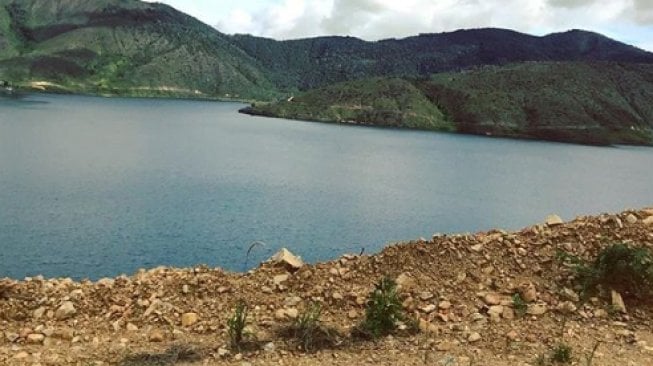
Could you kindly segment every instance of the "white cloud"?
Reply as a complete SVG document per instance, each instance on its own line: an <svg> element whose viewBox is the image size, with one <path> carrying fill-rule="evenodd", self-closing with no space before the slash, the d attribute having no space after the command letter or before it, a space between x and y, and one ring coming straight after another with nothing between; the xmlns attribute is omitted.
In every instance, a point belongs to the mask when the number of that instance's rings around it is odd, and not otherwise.
<svg viewBox="0 0 653 366"><path fill-rule="evenodd" d="M622 36L650 49L650 40L645 38L650 32L653 25L653 0L243 0L231 2L228 9L221 5L223 12L216 11L217 4L224 4L210 0L186 1L180 0L167 0L185 11L183 3L196 14L199 7L212 6L211 16L201 17L226 33L245 33L279 39L301 38L322 35L350 35L369 40L404 37L417 34L449 31L464 28L496 27L513 29L527 33L541 34L578 28L614 35Z"/></svg>

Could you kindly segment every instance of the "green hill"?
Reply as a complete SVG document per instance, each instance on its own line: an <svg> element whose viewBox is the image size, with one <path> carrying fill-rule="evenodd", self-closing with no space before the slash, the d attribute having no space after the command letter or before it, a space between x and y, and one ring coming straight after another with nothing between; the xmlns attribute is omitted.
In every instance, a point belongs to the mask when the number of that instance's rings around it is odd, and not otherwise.
<svg viewBox="0 0 653 366"><path fill-rule="evenodd" d="M526 63L500 67L490 66L472 71L436 74L429 79L376 79L338 84L306 92L289 101L283 101L271 104L256 104L242 111L252 114L300 119L339 122L354 121L361 124L441 130L477 134L596 144L653 144L653 69L653 65L605 63Z"/></svg>
<svg viewBox="0 0 653 366"><path fill-rule="evenodd" d="M425 95L410 82L402 79L391 78L391 79L376 78L372 79L334 84L320 89L309 91L284 102L272 103L255 103L252 108L244 111L254 114L269 116L317 121L375 125L379 126L412 128L454 131L454 126L433 103L428 100Z"/></svg>
<svg viewBox="0 0 653 366"><path fill-rule="evenodd" d="M268 99L276 94L276 89L254 59L232 44L228 38L214 29L166 5L130 0L0 0L0 77L27 85L64 91L139 96L170 95L196 97L218 97L252 99Z"/></svg>

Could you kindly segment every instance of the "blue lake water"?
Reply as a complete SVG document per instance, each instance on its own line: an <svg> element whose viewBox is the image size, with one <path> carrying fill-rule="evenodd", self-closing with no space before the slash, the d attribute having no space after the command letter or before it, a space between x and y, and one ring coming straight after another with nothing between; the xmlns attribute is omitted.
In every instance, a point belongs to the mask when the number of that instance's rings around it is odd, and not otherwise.
<svg viewBox="0 0 653 366"><path fill-rule="evenodd" d="M310 261L331 259L348 252L376 252L389 242L430 236L434 233L473 232L495 228L517 229L543 220L551 212L566 218L653 204L653 149L641 147L611 148L323 124L253 117L236 113L243 104L168 100L112 99L71 96L36 95L22 101L0 101L0 275L17 278L38 275L96 279L160 265L191 266L201 263L237 271L254 266L284 246ZM267 246L255 248L246 265L245 254L252 241L264 241Z"/></svg>

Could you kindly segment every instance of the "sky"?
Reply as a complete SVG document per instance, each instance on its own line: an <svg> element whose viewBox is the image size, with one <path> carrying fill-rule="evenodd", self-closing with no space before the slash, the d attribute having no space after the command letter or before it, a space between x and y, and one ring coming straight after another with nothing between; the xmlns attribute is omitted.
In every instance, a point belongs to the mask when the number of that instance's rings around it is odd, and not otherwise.
<svg viewBox="0 0 653 366"><path fill-rule="evenodd" d="M494 27L507 28L538 35L575 29L591 30L653 52L653 0L159 0L195 17L225 33L245 33L277 39L291 39L327 35L347 35L369 40L405 37L422 33L434 33L466 28Z"/></svg>

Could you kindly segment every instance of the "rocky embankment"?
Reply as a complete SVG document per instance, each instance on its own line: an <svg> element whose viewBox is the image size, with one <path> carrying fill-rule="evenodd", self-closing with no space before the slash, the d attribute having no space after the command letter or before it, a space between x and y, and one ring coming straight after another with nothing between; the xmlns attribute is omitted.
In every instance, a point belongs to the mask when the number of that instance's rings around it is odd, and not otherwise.
<svg viewBox="0 0 653 366"><path fill-rule="evenodd" d="M623 303L616 292L581 302L572 282L573 268L559 260L561 252L591 260L602 247L616 242L653 248L653 208L617 214L581 217L565 224L556 217L547 217L547 222L515 232L496 230L477 234L443 235L388 247L379 254L368 256L346 255L336 261L306 266L287 253L245 274L228 273L220 269L201 267L189 269L156 268L127 277L77 282L67 279L28 278L22 281L0 280L0 365L142 365L197 364L270 365L360 365L537 365L536 359L562 342L571 345L575 364L585 365L585 359L598 344L592 365L651 365L653 361L653 309L648 305ZM385 275L396 279L405 310L419 319L420 334L409 336L390 336L374 342L352 341L349 332L364 316L365 299L376 282ZM291 322L313 300L323 304L322 323L338 329L343 336L336 347L307 354L279 335L279 328ZM248 330L258 346L240 353L229 349L226 322L238 300L245 300L250 308ZM516 293L526 302L520 310L511 298Z"/></svg>

